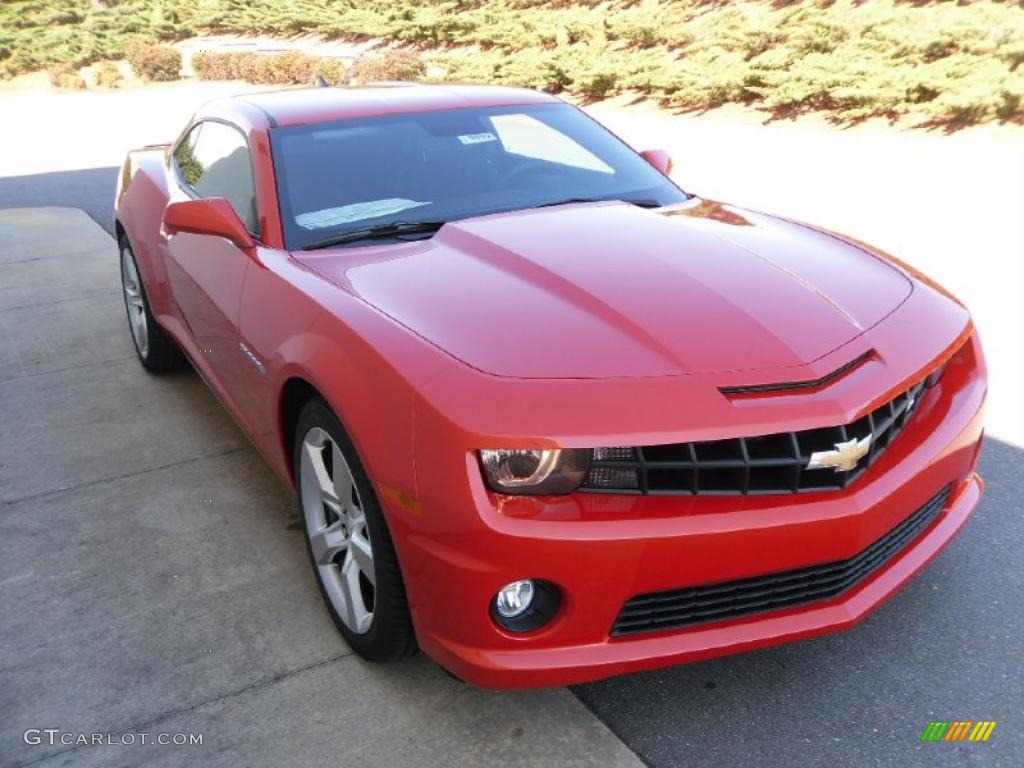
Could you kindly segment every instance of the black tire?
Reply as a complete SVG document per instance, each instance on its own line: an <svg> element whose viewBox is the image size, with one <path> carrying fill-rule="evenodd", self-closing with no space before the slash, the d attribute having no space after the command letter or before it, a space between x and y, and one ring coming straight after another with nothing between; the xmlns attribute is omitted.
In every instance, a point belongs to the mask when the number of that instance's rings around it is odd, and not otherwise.
<svg viewBox="0 0 1024 768"><path fill-rule="evenodd" d="M393 661L415 653L417 647L399 563L387 525L372 485L346 432L335 414L323 399L315 396L305 404L298 417L292 448L292 459L298 493L298 507L303 523L302 527L312 568L329 614L348 645L362 658L375 662ZM312 544L306 510L303 504L303 475L301 468L303 445L311 430L324 430L341 453L352 477L371 543L376 581L373 591L372 621L367 632L357 633L346 625L333 602L324 580L323 568L339 565L322 566L317 563Z"/></svg>
<svg viewBox="0 0 1024 768"><path fill-rule="evenodd" d="M135 255L126 237L119 238L120 268L122 283L122 293L134 348L143 367L150 373L159 374L177 370L183 366L184 357L174 342L158 323L153 315ZM129 293L126 287L126 263L130 263L137 281L138 299L141 303L141 311L145 319L145 341L141 343L133 327L133 312L138 314L139 308L130 304Z"/></svg>

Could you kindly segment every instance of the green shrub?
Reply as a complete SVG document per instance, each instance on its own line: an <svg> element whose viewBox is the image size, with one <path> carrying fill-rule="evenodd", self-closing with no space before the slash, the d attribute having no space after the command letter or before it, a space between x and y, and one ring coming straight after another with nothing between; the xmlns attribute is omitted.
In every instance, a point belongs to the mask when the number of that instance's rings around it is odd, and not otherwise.
<svg viewBox="0 0 1024 768"><path fill-rule="evenodd" d="M554 92L562 92L573 82L569 73L572 66L564 55L555 51L530 49L517 56L508 56L499 51L486 51L470 56L446 56L442 55L431 57L430 62L444 69L445 75L439 79L451 82L487 83L534 88Z"/></svg>
<svg viewBox="0 0 1024 768"><path fill-rule="evenodd" d="M50 84L56 88L72 90L80 90L86 88L86 82L82 77L71 65L65 64L54 64L47 68L47 74Z"/></svg>
<svg viewBox="0 0 1024 768"><path fill-rule="evenodd" d="M821 111L838 120L857 120L872 116L898 117L910 113L938 122L961 123L997 120L1024 122L1024 4L1010 0L734 0L584 0L301 0L291 3L268 0L192 0L155 4L142 0L6 0L0 4L0 78L61 63L76 67L123 56L135 40L174 40L205 33L291 35L309 33L350 40L376 39L408 47L362 58L350 73L360 81L422 79L425 60L444 69L444 79L519 85L599 98L630 89L683 109L705 109L729 102L749 103L779 115ZM202 53L192 63L199 77L285 84L306 81L320 72L331 82L345 82L348 75L339 61L321 62L290 54L212 54ZM142 76L155 80L178 75L172 52L165 64ZM423 58L410 48L429 50Z"/></svg>
<svg viewBox="0 0 1024 768"><path fill-rule="evenodd" d="M574 89L588 99L596 100L606 98L614 94L617 88L618 75L613 69L598 68L582 72L573 81Z"/></svg>
<svg viewBox="0 0 1024 768"><path fill-rule="evenodd" d="M669 26L669 17L660 10L653 11L648 8L629 8L620 13L607 16L604 21L604 29L605 37L610 40L619 40L632 47L647 49L669 41L664 32Z"/></svg>
<svg viewBox="0 0 1024 768"><path fill-rule="evenodd" d="M998 119L1005 121L1017 120L1020 121L1024 120L1024 83L1020 83L1021 87L1016 90L1003 89L999 93L998 98L998 102L995 106L995 113Z"/></svg>
<svg viewBox="0 0 1024 768"><path fill-rule="evenodd" d="M136 76L148 81L172 81L179 79L182 60L180 52L171 47L153 44L138 43L128 46L126 53L128 62Z"/></svg>
<svg viewBox="0 0 1024 768"><path fill-rule="evenodd" d="M648 85L650 92L668 105L686 109L705 109L717 107L730 102L747 101L753 95L750 89L753 80L750 64L744 59L744 53L717 48L710 48L679 59L671 68L667 68Z"/></svg>
<svg viewBox="0 0 1024 768"><path fill-rule="evenodd" d="M121 86L123 79L120 71L116 63L108 60L109 61L102 61L94 65L92 72L94 81L98 87L115 89Z"/></svg>

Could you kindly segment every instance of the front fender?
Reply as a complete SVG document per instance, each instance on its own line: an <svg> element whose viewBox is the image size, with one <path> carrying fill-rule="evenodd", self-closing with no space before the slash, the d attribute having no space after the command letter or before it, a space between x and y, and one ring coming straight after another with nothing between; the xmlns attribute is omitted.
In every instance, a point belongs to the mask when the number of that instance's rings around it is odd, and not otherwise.
<svg viewBox="0 0 1024 768"><path fill-rule="evenodd" d="M299 378L321 394L343 423L369 476L375 482L414 496L416 489L413 451L413 405L418 385L440 365L437 351L362 301L299 265L285 252L259 248L256 262L247 273L239 321L242 340L267 367L265 397L251 415L264 453L281 475L290 479L291 436L284 433L283 398L288 381Z"/></svg>
<svg viewBox="0 0 1024 768"><path fill-rule="evenodd" d="M143 278L152 310L157 316L170 314L172 305L167 280L160 229L163 212L168 200L166 173L166 147L149 147L129 153L122 166L115 192L114 213L115 227L120 226L130 242Z"/></svg>

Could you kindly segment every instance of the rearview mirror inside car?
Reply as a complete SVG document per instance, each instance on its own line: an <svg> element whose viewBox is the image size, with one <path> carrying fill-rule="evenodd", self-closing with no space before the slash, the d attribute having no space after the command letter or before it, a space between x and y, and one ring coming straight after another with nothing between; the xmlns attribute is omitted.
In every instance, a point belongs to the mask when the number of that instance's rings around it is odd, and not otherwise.
<svg viewBox="0 0 1024 768"><path fill-rule="evenodd" d="M225 198L209 198L207 199L193 199L169 203L165 209L163 219L164 230L169 234L184 232L224 237L239 247L245 249L253 247L254 241L231 204Z"/></svg>

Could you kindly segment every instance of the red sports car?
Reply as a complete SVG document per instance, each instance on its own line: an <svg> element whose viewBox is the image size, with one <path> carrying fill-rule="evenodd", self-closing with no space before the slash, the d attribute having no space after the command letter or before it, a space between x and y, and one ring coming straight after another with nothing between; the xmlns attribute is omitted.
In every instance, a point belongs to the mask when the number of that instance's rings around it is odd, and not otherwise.
<svg viewBox="0 0 1024 768"><path fill-rule="evenodd" d="M282 91L220 100L201 109L173 144L131 152L119 178L115 215L127 316L140 361L154 374L189 360L275 470L297 492L311 561L328 610L351 648L368 659L389 661L421 648L460 679L495 688L564 684L732 653L851 627L898 590L951 540L977 505L983 486L976 473L987 372L969 314L954 297L907 266L857 241L792 221L699 198L673 184L665 152L636 153L581 111L552 96L520 89L398 85Z"/></svg>

